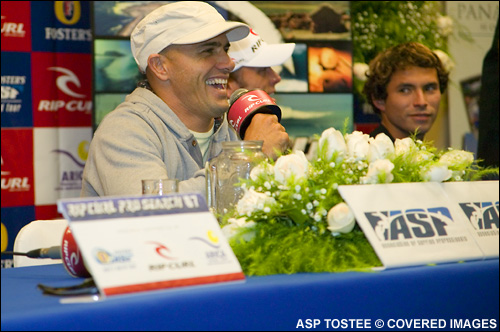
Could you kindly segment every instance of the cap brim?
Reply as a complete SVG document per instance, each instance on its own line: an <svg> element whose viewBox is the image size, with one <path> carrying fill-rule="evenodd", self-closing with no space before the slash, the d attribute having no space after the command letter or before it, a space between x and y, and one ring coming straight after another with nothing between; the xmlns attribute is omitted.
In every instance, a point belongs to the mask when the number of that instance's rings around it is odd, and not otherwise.
<svg viewBox="0 0 500 332"><path fill-rule="evenodd" d="M284 44L269 44L265 45L263 49L251 60L243 64L243 66L248 67L270 67L280 65L284 63L291 56L293 52L295 47L295 43L286 43Z"/></svg>
<svg viewBox="0 0 500 332"><path fill-rule="evenodd" d="M226 33L229 42L231 42L240 40L246 37L249 33L249 27L245 24L237 22L231 22L226 21L222 22L215 22L189 34L178 39L173 41L172 44L193 44L202 42L213 38L221 34Z"/></svg>

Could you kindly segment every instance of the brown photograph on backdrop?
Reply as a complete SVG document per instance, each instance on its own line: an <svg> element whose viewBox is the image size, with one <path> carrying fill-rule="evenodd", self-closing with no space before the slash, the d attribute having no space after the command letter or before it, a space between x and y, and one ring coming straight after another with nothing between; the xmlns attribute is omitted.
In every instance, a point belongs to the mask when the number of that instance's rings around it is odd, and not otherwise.
<svg viewBox="0 0 500 332"><path fill-rule="evenodd" d="M350 43L345 43L333 42L327 45L312 45L308 47L309 92L316 93L352 93L352 54L350 48Z"/></svg>
<svg viewBox="0 0 500 332"><path fill-rule="evenodd" d="M284 39L288 41L299 40L351 40L351 34L349 1L251 1L251 3L267 15L281 33Z"/></svg>

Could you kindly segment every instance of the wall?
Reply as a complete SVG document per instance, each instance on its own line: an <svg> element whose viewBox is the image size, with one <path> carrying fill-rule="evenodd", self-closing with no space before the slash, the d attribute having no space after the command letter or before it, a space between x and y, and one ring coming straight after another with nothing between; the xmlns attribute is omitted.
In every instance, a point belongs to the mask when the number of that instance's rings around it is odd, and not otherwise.
<svg viewBox="0 0 500 332"><path fill-rule="evenodd" d="M450 146L456 148L463 148L464 135L472 131L468 116L465 100L461 84L468 80L480 77L481 73L484 56L491 46L499 13L499 1L446 1L446 10L449 16L453 18L456 25L454 29L453 36L449 38L449 50L456 64L451 76L452 83L449 88L449 110ZM477 102L477 100L470 100L471 104ZM498 93L496 90L491 93ZM467 39L464 35L468 35Z"/></svg>
<svg viewBox="0 0 500 332"><path fill-rule="evenodd" d="M91 39L89 2L68 1L1 1L2 18L1 41L1 152L1 251L12 250L14 239L20 229L34 219L51 219L60 217L56 204L58 199L80 196L81 176L86 158L88 145L92 136L92 88ZM12 266L11 256L2 256L2 268Z"/></svg>

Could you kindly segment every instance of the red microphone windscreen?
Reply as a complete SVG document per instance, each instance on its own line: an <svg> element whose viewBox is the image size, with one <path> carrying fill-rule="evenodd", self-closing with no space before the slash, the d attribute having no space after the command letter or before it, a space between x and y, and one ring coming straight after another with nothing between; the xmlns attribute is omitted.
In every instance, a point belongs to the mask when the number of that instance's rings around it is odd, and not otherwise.
<svg viewBox="0 0 500 332"><path fill-rule="evenodd" d="M263 90L254 90L238 89L230 96L230 107L228 113L228 120L230 124L240 136L243 139L246 130L251 121L252 117L257 113L267 113L274 114L278 117L278 121L281 121L281 110L271 97Z"/></svg>

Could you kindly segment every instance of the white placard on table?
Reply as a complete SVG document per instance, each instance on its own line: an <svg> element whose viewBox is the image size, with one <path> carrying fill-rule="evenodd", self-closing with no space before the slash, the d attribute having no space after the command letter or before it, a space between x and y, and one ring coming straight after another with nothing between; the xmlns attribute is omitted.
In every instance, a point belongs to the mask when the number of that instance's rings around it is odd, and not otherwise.
<svg viewBox="0 0 500 332"><path fill-rule="evenodd" d="M148 196L66 199L58 201L58 209L67 220L89 271L101 293L105 296L175 287L244 280L245 278L238 261L222 232L216 218L209 210L203 197L198 194L172 194L164 196Z"/></svg>
<svg viewBox="0 0 500 332"><path fill-rule="evenodd" d="M465 223L469 228L477 243L484 253L486 258L492 258L499 257L499 181L478 181L476 182L456 182L442 183L443 188L463 216Z"/></svg>
<svg viewBox="0 0 500 332"><path fill-rule="evenodd" d="M339 192L354 213L358 223L383 264L387 268L461 261L483 259L484 255L464 221L464 218L460 215L440 184L435 182L407 183L364 185L353 185L339 186Z"/></svg>

